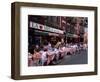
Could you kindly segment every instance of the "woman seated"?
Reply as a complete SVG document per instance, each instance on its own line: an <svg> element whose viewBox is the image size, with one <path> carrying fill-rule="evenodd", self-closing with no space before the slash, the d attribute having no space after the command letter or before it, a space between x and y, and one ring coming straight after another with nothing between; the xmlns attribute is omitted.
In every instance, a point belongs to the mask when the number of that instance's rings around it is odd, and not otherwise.
<svg viewBox="0 0 100 82"><path fill-rule="evenodd" d="M39 53L40 49L36 48L35 47L34 52L32 58L33 56L33 62L34 66L39 66L40 64L41 54Z"/></svg>
<svg viewBox="0 0 100 82"><path fill-rule="evenodd" d="M60 58L63 58L65 55L66 51L66 47L65 47L61 45L59 47Z"/></svg>
<svg viewBox="0 0 100 82"><path fill-rule="evenodd" d="M54 52L55 49L53 45L52 44L52 48L51 49L47 51L48 59L47 64L54 64L52 63L55 57L55 50Z"/></svg>

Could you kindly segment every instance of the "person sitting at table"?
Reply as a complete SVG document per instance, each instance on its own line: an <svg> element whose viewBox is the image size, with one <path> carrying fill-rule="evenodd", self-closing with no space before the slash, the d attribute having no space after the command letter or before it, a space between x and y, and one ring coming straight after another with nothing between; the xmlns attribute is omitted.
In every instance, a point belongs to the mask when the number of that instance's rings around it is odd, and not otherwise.
<svg viewBox="0 0 100 82"><path fill-rule="evenodd" d="M60 45L59 48L60 58L62 59L64 57L66 49L64 46Z"/></svg>
<svg viewBox="0 0 100 82"><path fill-rule="evenodd" d="M43 48L43 46L41 50L40 49L41 59L41 64L42 66L47 65L47 48Z"/></svg>
<svg viewBox="0 0 100 82"><path fill-rule="evenodd" d="M41 54L38 52L41 51L37 48L35 48L34 51L33 56L32 54L33 62L34 66L39 66L40 64L39 63L41 58Z"/></svg>
<svg viewBox="0 0 100 82"><path fill-rule="evenodd" d="M47 64L52 65L53 63L53 61L55 57L55 53L54 48L55 50L54 45L51 45L51 49L47 51L48 59Z"/></svg>

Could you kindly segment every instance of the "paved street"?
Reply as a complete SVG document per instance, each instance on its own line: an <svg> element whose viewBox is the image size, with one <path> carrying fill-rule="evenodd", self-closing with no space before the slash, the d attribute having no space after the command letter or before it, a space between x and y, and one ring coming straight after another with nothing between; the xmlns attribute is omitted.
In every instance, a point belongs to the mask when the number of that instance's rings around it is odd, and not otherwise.
<svg viewBox="0 0 100 82"><path fill-rule="evenodd" d="M88 58L87 51L83 50L85 51L81 51L78 55L78 53L74 55L68 55L64 57L65 58L61 60L59 64L58 62L58 65L63 65L76 64L87 64L88 62Z"/></svg>

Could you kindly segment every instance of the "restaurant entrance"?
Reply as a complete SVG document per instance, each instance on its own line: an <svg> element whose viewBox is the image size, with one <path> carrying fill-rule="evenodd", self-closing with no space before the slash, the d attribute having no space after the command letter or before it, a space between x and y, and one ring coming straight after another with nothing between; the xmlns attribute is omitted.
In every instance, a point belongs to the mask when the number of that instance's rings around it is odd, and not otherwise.
<svg viewBox="0 0 100 82"><path fill-rule="evenodd" d="M55 44L59 41L61 41L61 37L58 35L60 34L48 32L34 29L32 28L30 28L29 31L28 35L29 33L29 40L28 38L29 45L35 45L33 46L39 45L37 46L46 45L49 43L53 44L51 45L57 45Z"/></svg>

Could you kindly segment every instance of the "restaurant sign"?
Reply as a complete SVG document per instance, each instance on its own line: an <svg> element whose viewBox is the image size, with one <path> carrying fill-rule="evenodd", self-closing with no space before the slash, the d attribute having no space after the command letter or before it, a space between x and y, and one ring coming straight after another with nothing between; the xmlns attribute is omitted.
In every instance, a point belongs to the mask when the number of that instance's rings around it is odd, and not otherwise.
<svg viewBox="0 0 100 82"><path fill-rule="evenodd" d="M56 33L62 34L65 33L61 30L57 29L44 25L40 24L30 21L29 26L31 28L33 28L43 30Z"/></svg>

